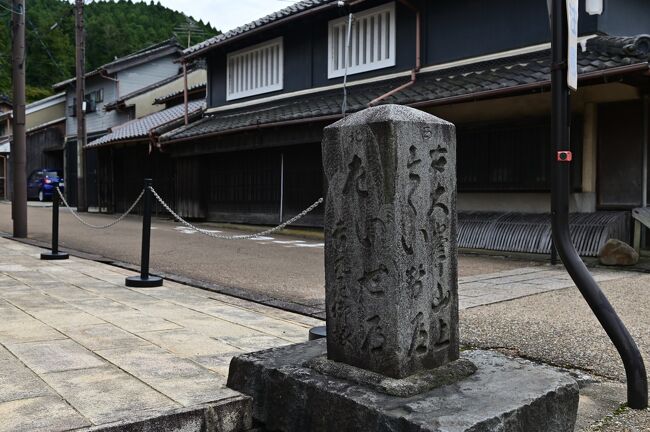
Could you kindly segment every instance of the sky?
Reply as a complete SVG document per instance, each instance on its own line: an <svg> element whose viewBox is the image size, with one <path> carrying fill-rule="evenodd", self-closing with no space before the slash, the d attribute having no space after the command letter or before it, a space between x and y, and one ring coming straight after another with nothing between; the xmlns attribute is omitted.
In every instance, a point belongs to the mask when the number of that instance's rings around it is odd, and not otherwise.
<svg viewBox="0 0 650 432"><path fill-rule="evenodd" d="M161 4L169 8L182 12L193 17L197 20L201 19L209 22L216 28L224 32L257 19L295 3L295 1L291 0L287 1L283 0L160 0Z"/></svg>

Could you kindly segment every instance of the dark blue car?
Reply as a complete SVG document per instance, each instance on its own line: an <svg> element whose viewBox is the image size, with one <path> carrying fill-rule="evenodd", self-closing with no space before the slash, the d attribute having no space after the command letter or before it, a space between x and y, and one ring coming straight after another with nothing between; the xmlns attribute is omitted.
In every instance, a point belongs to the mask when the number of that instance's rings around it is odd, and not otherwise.
<svg viewBox="0 0 650 432"><path fill-rule="evenodd" d="M54 189L54 183L57 181L62 192L64 191L64 180L61 176L61 170L46 168L42 168L35 170L28 176L27 185L27 195L28 199L37 199L41 201L51 200L54 193L56 193Z"/></svg>

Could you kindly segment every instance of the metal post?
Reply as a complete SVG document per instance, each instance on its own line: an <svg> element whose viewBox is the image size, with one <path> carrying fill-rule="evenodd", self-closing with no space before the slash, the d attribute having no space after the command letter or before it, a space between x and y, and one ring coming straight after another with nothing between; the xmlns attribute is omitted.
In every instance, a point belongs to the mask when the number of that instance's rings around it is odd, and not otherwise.
<svg viewBox="0 0 650 432"><path fill-rule="evenodd" d="M25 110L26 101L25 90L25 73L26 61L25 38L25 19L26 9L24 0L14 0L12 4L12 62L13 96L13 143L11 149L11 160L13 171L12 213L13 221L13 236L17 238L27 238L27 190L26 167L26 143Z"/></svg>
<svg viewBox="0 0 650 432"><path fill-rule="evenodd" d="M571 277L616 348L623 361L626 373L628 406L634 409L645 409L648 405L648 388L646 371L643 360L636 344L623 323L597 284L580 258L572 243L569 230L569 190L570 158L560 156L570 150L569 141L569 90L567 82L567 58L568 30L566 0L553 0L551 13L552 23L552 141L553 145L552 178L552 218L553 238L560 257Z"/></svg>
<svg viewBox="0 0 650 432"><path fill-rule="evenodd" d="M555 266L556 264L557 266L558 262L557 250L553 241L551 241L551 265Z"/></svg>
<svg viewBox="0 0 650 432"><path fill-rule="evenodd" d="M59 252L58 240L59 238L59 200L58 189L59 185L58 181L53 183L54 190L52 198L53 205L52 208L52 241L51 252L41 254L41 260L62 260L70 258L68 254Z"/></svg>
<svg viewBox="0 0 650 432"><path fill-rule="evenodd" d="M327 337L326 326L315 326L317 327L312 327L309 331L308 340L311 340L309 341L325 338Z"/></svg>
<svg viewBox="0 0 650 432"><path fill-rule="evenodd" d="M185 61L183 61L182 64L183 69L184 87L183 91L184 103L184 124L187 125L189 124L188 107L188 82L187 65Z"/></svg>
<svg viewBox="0 0 650 432"><path fill-rule="evenodd" d="M283 222L284 214L283 207L284 209L284 154L285 153L281 152L280 177L280 195L279 218L279 222L281 223Z"/></svg>
<svg viewBox="0 0 650 432"><path fill-rule="evenodd" d="M152 179L144 179L144 186L145 189L143 199L144 202L141 253L141 272L140 276L132 276L126 278L126 286L131 287L138 287L142 288L151 287L158 287L163 285L163 280L159 277L149 275L149 268L150 246L151 220L151 191Z"/></svg>

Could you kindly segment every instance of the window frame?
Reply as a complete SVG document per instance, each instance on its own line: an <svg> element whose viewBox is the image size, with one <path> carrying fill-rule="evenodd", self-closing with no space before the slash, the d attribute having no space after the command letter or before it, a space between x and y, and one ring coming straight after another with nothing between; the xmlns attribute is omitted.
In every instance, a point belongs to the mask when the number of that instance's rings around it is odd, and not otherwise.
<svg viewBox="0 0 650 432"><path fill-rule="evenodd" d="M226 55L226 101L230 101L281 90L284 88L284 38L281 36L276 38L238 50L231 52ZM238 92L230 93L229 89L229 85L232 71L230 66L232 57L239 57L248 53L257 51L278 45L278 71L279 83Z"/></svg>
<svg viewBox="0 0 650 432"><path fill-rule="evenodd" d="M353 30L358 21L369 15L379 14L383 12L390 12L390 20L389 24L390 30L389 45L389 58L373 63L356 66L348 66L347 71L348 76L372 71L396 66L396 41L397 37L396 18L396 2L394 1L353 14ZM328 21L327 47L328 65L328 79L340 78L346 74L345 68L334 70L333 47L333 40L334 38L333 29L341 24L347 24L348 20L348 15ZM348 57L345 64L349 63L350 58ZM374 44L378 43L375 39ZM349 56L348 52L345 57Z"/></svg>

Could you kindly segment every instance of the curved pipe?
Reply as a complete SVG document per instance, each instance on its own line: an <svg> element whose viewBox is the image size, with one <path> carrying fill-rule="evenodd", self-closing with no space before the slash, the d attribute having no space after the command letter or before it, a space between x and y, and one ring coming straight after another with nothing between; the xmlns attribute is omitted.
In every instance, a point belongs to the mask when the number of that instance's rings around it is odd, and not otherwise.
<svg viewBox="0 0 650 432"><path fill-rule="evenodd" d="M570 149L569 108L569 91L567 83L567 44L568 30L566 10L566 0L553 0L551 13L552 19L552 98L553 102L552 123L552 141L554 145L552 168L552 224L553 240L559 255L568 272L620 355L626 370L628 407L635 409L645 409L648 405L648 388L646 371L642 357L636 344L618 315L580 258L571 240L569 228L569 212L570 162L560 160L559 153Z"/></svg>

